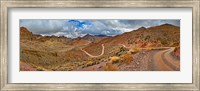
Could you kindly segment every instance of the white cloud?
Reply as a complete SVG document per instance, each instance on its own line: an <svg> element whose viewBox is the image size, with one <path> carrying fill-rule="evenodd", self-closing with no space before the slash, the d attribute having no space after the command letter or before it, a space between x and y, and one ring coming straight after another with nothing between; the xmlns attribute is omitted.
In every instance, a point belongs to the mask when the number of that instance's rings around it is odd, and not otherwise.
<svg viewBox="0 0 200 91"><path fill-rule="evenodd" d="M74 38L84 36L85 34L102 35L102 34L107 35L115 35L131 31L143 26L146 27L155 26L160 25L166 23L173 24L177 26L180 26L180 21L178 20L63 20L65 19L60 20L54 19L56 20L39 19L35 20L36 19L21 19L20 22L20 26L24 26L28 28L29 30L30 31L37 34L49 35L64 36Z"/></svg>
<svg viewBox="0 0 200 91"><path fill-rule="evenodd" d="M43 19L37 20L31 20L27 19L23 20L24 19L20 20L20 26L23 26L28 28L29 30L30 31L37 34L42 34L55 33L61 30L64 22L64 20L41 20Z"/></svg>

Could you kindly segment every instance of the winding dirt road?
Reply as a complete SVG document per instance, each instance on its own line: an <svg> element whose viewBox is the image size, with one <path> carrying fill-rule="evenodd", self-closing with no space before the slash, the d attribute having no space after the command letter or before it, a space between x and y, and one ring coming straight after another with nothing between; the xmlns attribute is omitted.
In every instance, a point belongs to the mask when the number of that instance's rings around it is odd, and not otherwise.
<svg viewBox="0 0 200 91"><path fill-rule="evenodd" d="M104 44L102 44L102 51L100 55L95 56L82 49L80 50L82 51L90 57L95 58L95 57L99 57L103 55L105 50L104 48ZM130 49L130 47L128 47L122 44L119 44L119 45L124 47L128 49Z"/></svg>
<svg viewBox="0 0 200 91"><path fill-rule="evenodd" d="M172 54L174 50L174 47L157 47L159 48L155 48L149 51L145 51L146 50L148 50L148 48L139 48L145 50L143 51L140 51L138 55L134 57L134 61L132 62L138 62L138 64L131 64L131 66L137 65L140 67L132 69L132 68L127 70L145 70L162 71L180 71L180 60L174 57ZM98 71L99 70L103 70L102 68L105 64L107 62L104 62L91 66L84 68L78 69L81 70L94 70ZM101 54L96 56L94 55L89 54L89 53L82 49L80 50L82 51L89 56L94 58L95 57L99 57L103 55L104 53L104 46L102 43L102 50ZM130 49L130 47L128 47L122 44L119 44L119 45L124 47ZM128 66L129 65L122 67L122 70L127 68ZM147 67L148 65L152 65L148 67ZM147 61L147 60L151 60L152 61ZM146 69L143 69L144 68Z"/></svg>
<svg viewBox="0 0 200 91"><path fill-rule="evenodd" d="M89 56L93 58L102 56L104 53L104 44L102 44L102 51L100 55L95 56L90 54L86 51L82 49L80 50L82 51Z"/></svg>
<svg viewBox="0 0 200 91"><path fill-rule="evenodd" d="M128 47L123 44L117 44L124 47L125 48L130 49L130 47Z"/></svg>
<svg viewBox="0 0 200 91"><path fill-rule="evenodd" d="M174 48L172 47L170 48L168 48L164 50L162 50L155 52L156 53L152 55L153 59L153 69L159 71L176 71L180 70L180 61L174 58L171 54L173 52Z"/></svg>

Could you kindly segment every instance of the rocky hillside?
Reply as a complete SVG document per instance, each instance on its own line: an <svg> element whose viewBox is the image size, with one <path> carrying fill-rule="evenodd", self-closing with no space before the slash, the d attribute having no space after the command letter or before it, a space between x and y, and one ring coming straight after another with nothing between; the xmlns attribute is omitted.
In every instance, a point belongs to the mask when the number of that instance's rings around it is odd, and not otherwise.
<svg viewBox="0 0 200 91"><path fill-rule="evenodd" d="M149 27L149 28L142 27L136 30L132 30L131 32L127 32L120 35L118 35L111 37L106 38L102 40L97 43L92 43L86 47L84 49L93 54L99 54L100 52L101 51L97 50L101 48L101 44L106 44L104 45L108 47L105 48L106 53L108 53L113 50L116 49L114 48L120 44L121 44L125 45L129 47L141 48L154 47L172 47L179 46L180 40L180 28L176 26L168 24L166 24L162 25L153 27Z"/></svg>
<svg viewBox="0 0 200 91"><path fill-rule="evenodd" d="M22 67L26 67L29 65L34 68L38 70L74 70L101 63L101 62L108 61L110 57L115 56L119 56L127 52L129 49L123 47L121 46L126 46L130 48L144 48L167 47L178 47L180 44L180 28L176 26L168 24L146 28L144 27L139 28L139 29L128 32L118 35L110 37L104 36L86 35L86 36L73 39L64 37L63 36L59 37L55 36L43 36L34 34L30 32L29 32L27 28L23 27L20 28L20 62L22 62L24 66ZM104 45L105 51L102 57L92 58L85 53L81 50L84 50L93 55L97 55L101 54L102 50L102 44ZM179 49L179 51L176 52L177 56L180 51ZM131 55L127 55L128 57L132 57ZM29 69L33 69L31 68L29 67Z"/></svg>
<svg viewBox="0 0 200 91"><path fill-rule="evenodd" d="M32 40L34 38L32 33L28 31L28 29L24 27L20 27L20 40Z"/></svg>

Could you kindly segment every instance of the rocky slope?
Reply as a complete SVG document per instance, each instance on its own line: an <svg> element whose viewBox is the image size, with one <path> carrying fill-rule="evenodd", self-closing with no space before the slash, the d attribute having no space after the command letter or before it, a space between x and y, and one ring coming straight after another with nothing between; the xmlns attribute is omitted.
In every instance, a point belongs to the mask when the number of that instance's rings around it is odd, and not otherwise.
<svg viewBox="0 0 200 91"><path fill-rule="evenodd" d="M99 68L93 68L91 69L106 70L125 70L125 66L130 66L130 69L126 68L126 70L141 70L145 67L136 67L137 63L139 63L138 59L140 52L151 49L162 47L176 47L175 53L177 57L180 57L180 28L176 26L168 24L146 28L142 27L136 30L132 30L131 32L127 32L122 34L110 37L104 36L86 35L86 36L73 39L64 37L63 36L59 37L55 36L43 36L34 34L28 31L28 29L24 27L20 27L20 62L23 63L20 70L34 69L41 70L77 70L88 69L87 67L93 66L96 67L101 67ZM105 51L102 56L96 58L92 58L82 51L83 50L93 55L97 55L101 54L102 50L102 44L104 45ZM117 66L112 66L112 62L109 61L113 61L112 57L117 58ZM137 69L131 69L134 65ZM133 62L134 58L138 60ZM134 51L130 53L131 49ZM144 62L140 61L142 63L148 64ZM142 51L141 48L145 48ZM31 67L24 68L28 66ZM119 60L122 62L118 62Z"/></svg>
<svg viewBox="0 0 200 91"><path fill-rule="evenodd" d="M98 50L101 48L101 44L103 44L107 46L105 50L107 54L108 53L113 50L115 50L116 45L118 48L119 44L121 44L125 45L129 47L143 48L154 47L168 47L179 46L180 40L180 28L176 26L168 24L165 24L163 25L147 28L142 27L136 30L130 31L132 32L127 32L120 35L117 35L112 37L106 38L102 40L97 43L92 43L90 44L86 47L84 49L93 54L99 54L99 52L102 52Z"/></svg>

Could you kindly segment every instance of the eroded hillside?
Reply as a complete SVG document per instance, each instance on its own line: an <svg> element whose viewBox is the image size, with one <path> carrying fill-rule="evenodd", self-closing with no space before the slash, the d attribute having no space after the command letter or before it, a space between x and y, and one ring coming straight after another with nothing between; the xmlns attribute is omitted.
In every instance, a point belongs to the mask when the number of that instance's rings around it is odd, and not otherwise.
<svg viewBox="0 0 200 91"><path fill-rule="evenodd" d="M86 35L86 36L73 39L64 37L50 36L43 36L34 34L30 32L27 28L23 27L20 28L20 70L58 70L62 71L77 70L86 70L84 71L93 70L97 70L101 71L105 70L107 71L122 70L126 71L131 70L143 70L141 71L150 70L180 70L180 28L169 24L162 25L148 28L142 27L136 30L132 30L131 32L127 32L119 35L107 37L96 36L90 35Z"/></svg>

